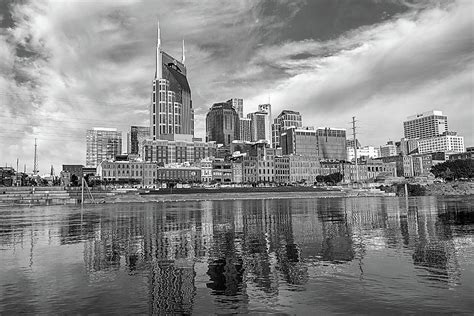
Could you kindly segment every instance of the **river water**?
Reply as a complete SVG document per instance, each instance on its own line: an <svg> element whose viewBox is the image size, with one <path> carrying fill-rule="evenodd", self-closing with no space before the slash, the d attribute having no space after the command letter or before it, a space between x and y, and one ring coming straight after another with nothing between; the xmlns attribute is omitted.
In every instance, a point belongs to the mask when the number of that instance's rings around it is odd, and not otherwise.
<svg viewBox="0 0 474 316"><path fill-rule="evenodd" d="M430 313L472 313L474 309L474 198L445 198L425 197L405 199L377 197L372 198L278 199L95 205L84 208L59 206L23 208L0 208L0 314L22 313L39 314L169 314L266 313L307 315L345 313L371 314Z"/></svg>

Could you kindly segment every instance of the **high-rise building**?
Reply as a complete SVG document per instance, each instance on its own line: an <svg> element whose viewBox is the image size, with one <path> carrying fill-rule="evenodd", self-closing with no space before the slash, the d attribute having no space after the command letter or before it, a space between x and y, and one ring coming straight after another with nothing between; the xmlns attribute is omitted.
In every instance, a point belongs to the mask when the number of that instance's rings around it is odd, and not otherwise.
<svg viewBox="0 0 474 316"><path fill-rule="evenodd" d="M127 134L127 153L130 154L141 154L142 150L141 152L142 144L143 140L151 138L150 137L150 128L148 127L136 126L131 126L130 132L128 133Z"/></svg>
<svg viewBox="0 0 474 316"><path fill-rule="evenodd" d="M239 117L235 109L228 102L224 103L215 103L208 112L206 118L206 141L214 141L219 144L223 144L224 146L228 146L235 140L239 140L240 126L240 122Z"/></svg>
<svg viewBox="0 0 474 316"><path fill-rule="evenodd" d="M270 133L267 130L267 123L268 113L259 111L259 112L250 113L246 116L251 120L251 141L255 142L258 141L264 140L268 142L269 143L270 142L267 138Z"/></svg>
<svg viewBox="0 0 474 316"><path fill-rule="evenodd" d="M121 154L122 146L122 132L118 131L114 128L95 128L87 130L86 141L86 167L95 167L99 165L103 160L114 158L116 156Z"/></svg>
<svg viewBox="0 0 474 316"><path fill-rule="evenodd" d="M262 104L258 105L258 112L262 112L267 113L267 115L265 119L265 138L271 146L272 144L272 119L271 104Z"/></svg>
<svg viewBox="0 0 474 316"><path fill-rule="evenodd" d="M194 111L192 107L191 92L187 77L187 72L185 64L185 60L184 41L183 40L182 56L180 61L163 51L161 45L161 37L159 23L158 28L156 54L156 68L155 77L153 81L152 101L150 111L150 118L151 136L153 140L159 139L164 140L180 140L191 141L194 135Z"/></svg>
<svg viewBox="0 0 474 316"><path fill-rule="evenodd" d="M247 118L240 118L239 121L240 126L240 130L239 137L241 141L249 141L249 143L252 139L251 134L251 119Z"/></svg>
<svg viewBox="0 0 474 316"><path fill-rule="evenodd" d="M437 111L434 110L426 112L407 117L407 120L403 122L404 128L404 137L408 139L419 138L428 138L435 137L439 136L448 131L448 121L447 116L443 115L442 111Z"/></svg>
<svg viewBox="0 0 474 316"><path fill-rule="evenodd" d="M239 118L243 118L243 99L235 98L233 98L227 101L226 102L232 106L238 114Z"/></svg>
<svg viewBox="0 0 474 316"><path fill-rule="evenodd" d="M318 155L320 159L327 160L335 160L342 161L347 159L346 144L346 129L329 128L319 128L316 130L318 149Z"/></svg>
<svg viewBox="0 0 474 316"><path fill-rule="evenodd" d="M300 113L295 111L287 110L283 110L274 120L272 126L272 146L275 148L280 146L280 138L281 134L288 128L292 127L301 128L302 126L302 118Z"/></svg>
<svg viewBox="0 0 474 316"><path fill-rule="evenodd" d="M318 156L317 139L316 131L315 130L292 127L290 127L281 133L280 143L282 148L282 155L296 155L316 157Z"/></svg>

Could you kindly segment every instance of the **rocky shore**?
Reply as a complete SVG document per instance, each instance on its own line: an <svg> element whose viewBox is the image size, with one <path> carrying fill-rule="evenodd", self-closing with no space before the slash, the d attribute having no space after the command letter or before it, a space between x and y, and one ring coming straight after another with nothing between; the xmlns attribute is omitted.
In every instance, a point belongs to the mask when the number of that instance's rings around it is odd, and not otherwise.
<svg viewBox="0 0 474 316"><path fill-rule="evenodd" d="M455 182L440 183L436 183L430 184L425 187L426 191L425 195L434 196L447 196L470 195L474 195L474 182L455 181Z"/></svg>

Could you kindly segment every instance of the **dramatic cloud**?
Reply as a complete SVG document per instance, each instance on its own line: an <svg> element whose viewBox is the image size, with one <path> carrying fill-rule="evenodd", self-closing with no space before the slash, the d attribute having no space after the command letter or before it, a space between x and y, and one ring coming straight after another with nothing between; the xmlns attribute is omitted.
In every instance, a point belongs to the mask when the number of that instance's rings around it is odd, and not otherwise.
<svg viewBox="0 0 474 316"><path fill-rule="evenodd" d="M85 130L95 126L116 127L125 132L133 125L147 125L152 79L154 72L154 54L156 34L156 18L160 18L164 49L173 55L180 56L182 38L186 41L188 71L196 114L196 135L204 137L204 117L209 105L233 97L244 97L246 112L254 111L259 103L267 102L270 96L274 114L285 108L300 110L306 125L347 127L347 122L355 115L360 121L362 142L376 145L402 136L401 121L413 113L433 109L443 110L449 117L450 127L466 137L466 144L472 144L472 79L473 7L471 1L342 1L322 0L312 1L228 0L98 1L45 1L4 1L0 6L0 102L2 109L0 116L0 163L15 164L17 157L32 170L34 138L38 138L40 170L47 173L51 163L58 169L62 163L85 163Z"/></svg>

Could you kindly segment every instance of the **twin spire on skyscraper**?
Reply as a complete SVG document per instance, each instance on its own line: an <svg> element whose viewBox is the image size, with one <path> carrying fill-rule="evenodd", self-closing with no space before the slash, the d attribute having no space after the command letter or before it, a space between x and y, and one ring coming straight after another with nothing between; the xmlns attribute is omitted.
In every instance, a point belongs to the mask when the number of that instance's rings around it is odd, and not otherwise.
<svg viewBox="0 0 474 316"><path fill-rule="evenodd" d="M160 27L159 20L158 18L157 27L157 52L158 54L160 50L161 52L161 32ZM181 61L184 65L185 63L185 42L183 38L182 43L182 57Z"/></svg>

